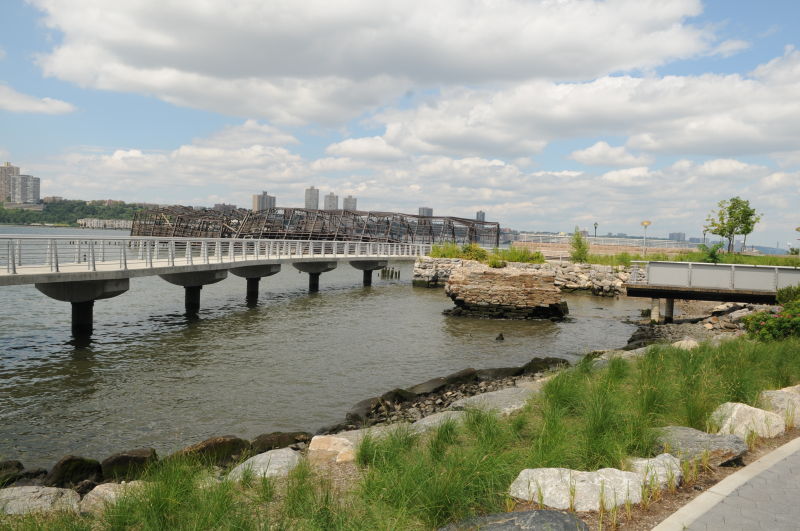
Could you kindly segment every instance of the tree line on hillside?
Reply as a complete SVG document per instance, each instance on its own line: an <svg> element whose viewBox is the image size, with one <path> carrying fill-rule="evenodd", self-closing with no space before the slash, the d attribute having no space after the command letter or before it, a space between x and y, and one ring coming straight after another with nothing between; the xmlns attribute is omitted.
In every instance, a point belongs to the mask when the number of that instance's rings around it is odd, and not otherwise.
<svg viewBox="0 0 800 531"><path fill-rule="evenodd" d="M135 212L143 209L144 207L132 204L119 203L110 205L100 204L93 204L78 200L66 200L57 202L45 204L43 211L36 211L16 209L6 209L0 206L0 224L18 224L22 225L36 223L76 225L78 219L85 218L114 219L132 219Z"/></svg>

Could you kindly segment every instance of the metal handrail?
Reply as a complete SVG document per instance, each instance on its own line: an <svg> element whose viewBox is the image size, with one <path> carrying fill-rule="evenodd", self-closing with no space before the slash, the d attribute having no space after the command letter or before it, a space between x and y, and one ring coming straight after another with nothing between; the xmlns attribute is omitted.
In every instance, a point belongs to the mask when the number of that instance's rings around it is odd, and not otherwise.
<svg viewBox="0 0 800 531"><path fill-rule="evenodd" d="M116 270L124 271L206 264L241 265L256 261L313 258L329 258L333 259L362 257L377 258L403 257L410 258L429 254L431 244L331 241L283 240L261 239L133 237L129 236L106 238L98 237L3 235L0 239L0 275L12 275L46 271L50 272Z"/></svg>
<svg viewBox="0 0 800 531"><path fill-rule="evenodd" d="M743 264L717 264L700 262L631 261L631 277L628 283L634 285L658 285L689 288L722 289L760 291L774 291L782 287L800 283L800 268L791 266L782 266Z"/></svg>

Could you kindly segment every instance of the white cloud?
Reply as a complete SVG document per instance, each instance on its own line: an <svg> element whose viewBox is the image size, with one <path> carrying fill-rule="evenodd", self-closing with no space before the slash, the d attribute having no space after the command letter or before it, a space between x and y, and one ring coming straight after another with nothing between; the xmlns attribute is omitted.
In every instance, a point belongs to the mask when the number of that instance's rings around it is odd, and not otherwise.
<svg viewBox="0 0 800 531"><path fill-rule="evenodd" d="M1 46L0 49L0 60L2 60L6 57L6 53L5 51Z"/></svg>
<svg viewBox="0 0 800 531"><path fill-rule="evenodd" d="M710 55L720 55L727 58L750 47L750 43L746 41L733 39L734 40L727 40L722 42L713 48Z"/></svg>
<svg viewBox="0 0 800 531"><path fill-rule="evenodd" d="M601 179L613 185L619 185L636 187L639 186L646 186L652 183L652 175L648 167L635 167L620 170L616 170L608 172L602 175Z"/></svg>
<svg viewBox="0 0 800 531"><path fill-rule="evenodd" d="M72 104L59 100L47 97L39 98L21 93L6 85L0 83L0 110L24 113L61 114L73 112L75 108Z"/></svg>
<svg viewBox="0 0 800 531"><path fill-rule="evenodd" d="M609 166L633 166L646 165L652 163L652 157L644 156L635 156L628 152L623 146L613 147L604 141L599 141L590 147L572 152L569 158L586 165Z"/></svg>
<svg viewBox="0 0 800 531"><path fill-rule="evenodd" d="M401 150L386 143L385 139L381 137L367 137L361 138L348 139L338 143L332 144L326 148L326 153L340 157L356 157L365 159L392 160L404 157L404 154Z"/></svg>
<svg viewBox="0 0 800 531"><path fill-rule="evenodd" d="M29 0L43 12L46 25L63 33L63 42L39 60L46 74L84 86L151 94L169 102L236 115L263 117L282 123L318 122L336 123L393 100L412 87L474 85L531 79L586 80L609 73L650 69L669 61L707 54L716 47L713 29L688 24L687 19L702 13L701 0L640 0L531 2L520 0L437 1L413 0L389 3L362 0L273 3L256 0L241 0L225 3L214 2L145 0L112 3L102 0Z"/></svg>

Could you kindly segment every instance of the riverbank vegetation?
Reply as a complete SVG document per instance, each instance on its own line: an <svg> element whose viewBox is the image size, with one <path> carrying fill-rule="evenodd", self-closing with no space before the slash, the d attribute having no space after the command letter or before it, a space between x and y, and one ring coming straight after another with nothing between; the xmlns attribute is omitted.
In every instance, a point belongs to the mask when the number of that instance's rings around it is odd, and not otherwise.
<svg viewBox="0 0 800 531"><path fill-rule="evenodd" d="M123 498L100 517L24 517L0 522L0 527L10 523L14 529L357 529L433 529L472 515L509 510L514 505L505 492L523 468L556 467L591 470L603 467L623 467L626 458L657 455L657 428L668 425L684 425L703 430L709 427L709 415L719 404L730 401L758 405L759 392L800 383L800 337L764 342L741 338L713 346L708 343L689 351L669 346L653 346L640 359L615 358L599 369L590 357L551 378L523 410L507 419L479 411L468 411L463 423L449 422L422 436L401 427L384 439L365 438L357 451L356 468L347 487L303 463L284 481L247 477L240 483L213 480L211 469L196 461L168 459L152 467L144 478L147 486ZM687 469L689 483L698 472Z"/></svg>
<svg viewBox="0 0 800 531"><path fill-rule="evenodd" d="M524 248L514 247L506 249L494 248L491 252L475 244L470 244L460 245L453 243L445 243L440 245L433 245L429 256L433 258L454 258L478 261L489 265L492 267L505 267L506 262L539 263L544 263L544 257L540 252L532 251Z"/></svg>
<svg viewBox="0 0 800 531"><path fill-rule="evenodd" d="M78 219L85 218L114 219L132 219L135 212L144 208L137 205L118 202L107 204L103 202L89 202L77 200L64 200L45 204L43 211L35 211L16 209L6 209L0 206L0 224L14 224L18 225L37 224L54 224L76 226Z"/></svg>

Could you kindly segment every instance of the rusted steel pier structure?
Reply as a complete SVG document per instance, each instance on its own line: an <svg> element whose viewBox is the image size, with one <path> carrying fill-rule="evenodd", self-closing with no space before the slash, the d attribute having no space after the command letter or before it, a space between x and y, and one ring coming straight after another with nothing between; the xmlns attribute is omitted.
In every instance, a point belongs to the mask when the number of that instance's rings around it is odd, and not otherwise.
<svg viewBox="0 0 800 531"><path fill-rule="evenodd" d="M256 212L244 209L225 212L211 209L195 209L188 207L173 206L137 212L133 221L131 236L264 239L297 240L433 244L451 242L459 244L474 243L484 246L498 246L500 230L498 222L487 222L454 217L430 217L396 213L337 210L312 210L296 208L273 208Z"/></svg>

